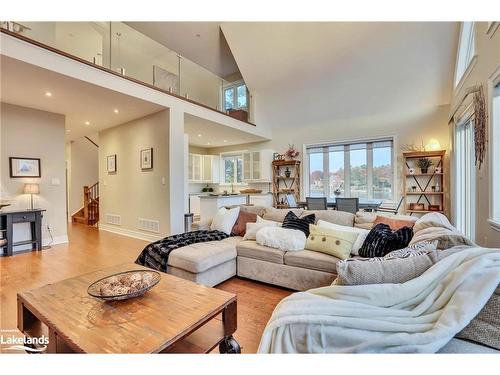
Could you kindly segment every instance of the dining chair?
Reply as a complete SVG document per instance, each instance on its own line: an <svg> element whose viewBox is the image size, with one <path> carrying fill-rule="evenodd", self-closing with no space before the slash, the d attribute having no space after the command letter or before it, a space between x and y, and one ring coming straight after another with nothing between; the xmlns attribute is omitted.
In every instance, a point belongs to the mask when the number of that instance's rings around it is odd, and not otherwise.
<svg viewBox="0 0 500 375"><path fill-rule="evenodd" d="M404 197L401 197L399 201L400 202L390 201L384 202L375 210L378 212L383 212L392 213L395 215L398 213L404 199Z"/></svg>
<svg viewBox="0 0 500 375"><path fill-rule="evenodd" d="M298 205L294 194L287 194L286 196L286 200L289 208L298 208Z"/></svg>
<svg viewBox="0 0 500 375"><path fill-rule="evenodd" d="M359 208L359 198L336 198L336 207L338 211L342 211L349 212L355 214L358 212Z"/></svg>
<svg viewBox="0 0 500 375"><path fill-rule="evenodd" d="M306 197L306 201L307 209L310 210L327 210L327 198L325 197Z"/></svg>

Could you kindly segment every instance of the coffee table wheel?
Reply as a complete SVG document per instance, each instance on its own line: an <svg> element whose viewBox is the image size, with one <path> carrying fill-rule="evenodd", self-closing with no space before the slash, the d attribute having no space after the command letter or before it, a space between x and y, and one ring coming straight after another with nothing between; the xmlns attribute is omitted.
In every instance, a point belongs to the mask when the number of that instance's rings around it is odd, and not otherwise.
<svg viewBox="0 0 500 375"><path fill-rule="evenodd" d="M219 345L219 352L222 354L240 354L241 352L241 348L237 341L231 336L229 336L224 339Z"/></svg>

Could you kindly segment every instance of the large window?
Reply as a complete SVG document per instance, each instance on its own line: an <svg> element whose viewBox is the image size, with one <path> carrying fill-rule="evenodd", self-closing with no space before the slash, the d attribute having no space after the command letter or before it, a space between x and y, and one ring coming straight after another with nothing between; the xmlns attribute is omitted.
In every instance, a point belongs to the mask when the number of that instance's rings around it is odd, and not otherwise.
<svg viewBox="0 0 500 375"><path fill-rule="evenodd" d="M224 107L225 111L233 109L248 109L248 101L247 94L248 94L246 85L241 82L224 88Z"/></svg>
<svg viewBox="0 0 500 375"><path fill-rule="evenodd" d="M393 200L393 143L391 139L374 141L314 146L307 147L309 177L308 196L329 197L341 196L346 197L373 198L387 200Z"/></svg>
<svg viewBox="0 0 500 375"><path fill-rule="evenodd" d="M222 156L223 178L223 183L228 184L237 184L242 183L242 157L241 153L236 155L226 155Z"/></svg>
<svg viewBox="0 0 500 375"><path fill-rule="evenodd" d="M500 83L499 81L493 89L491 117L492 131L492 141L491 143L492 157L492 219L495 225L500 228Z"/></svg>
<svg viewBox="0 0 500 375"><path fill-rule="evenodd" d="M465 120L461 121L456 125L454 146L455 152L455 190L456 194L455 201L455 220L457 229L470 239L474 241L475 231L475 176L474 153L474 134L473 121L471 115Z"/></svg>
<svg viewBox="0 0 500 375"><path fill-rule="evenodd" d="M461 28L457 57L456 69L455 76L455 86L457 86L470 64L475 54L475 41L474 32L475 28L474 26L474 22L463 22Z"/></svg>

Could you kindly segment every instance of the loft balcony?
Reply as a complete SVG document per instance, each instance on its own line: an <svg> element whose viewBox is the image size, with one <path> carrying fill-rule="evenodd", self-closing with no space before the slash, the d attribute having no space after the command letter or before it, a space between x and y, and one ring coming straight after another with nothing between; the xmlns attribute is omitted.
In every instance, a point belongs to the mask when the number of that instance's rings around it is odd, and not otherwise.
<svg viewBox="0 0 500 375"><path fill-rule="evenodd" d="M1 32L67 57L173 96L227 115L252 125L251 118L240 117L240 111L228 111L227 96L234 83L220 77L134 29L122 22L1 22ZM245 91L246 112L248 113L250 95ZM237 87L245 87L243 83Z"/></svg>

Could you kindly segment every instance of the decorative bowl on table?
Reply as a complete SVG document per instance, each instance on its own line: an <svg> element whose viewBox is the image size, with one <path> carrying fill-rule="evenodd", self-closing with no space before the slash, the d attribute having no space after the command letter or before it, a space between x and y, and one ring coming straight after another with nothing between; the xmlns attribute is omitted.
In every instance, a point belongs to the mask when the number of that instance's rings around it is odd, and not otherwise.
<svg viewBox="0 0 500 375"><path fill-rule="evenodd" d="M88 294L96 298L107 301L125 300L143 295L145 293L156 285L160 281L161 277L159 272L146 270L132 270L111 275L98 280L91 284L87 290Z"/></svg>
<svg viewBox="0 0 500 375"><path fill-rule="evenodd" d="M260 189L255 189L250 188L246 189L240 190L240 193L247 194L258 194L262 193L262 190Z"/></svg>

